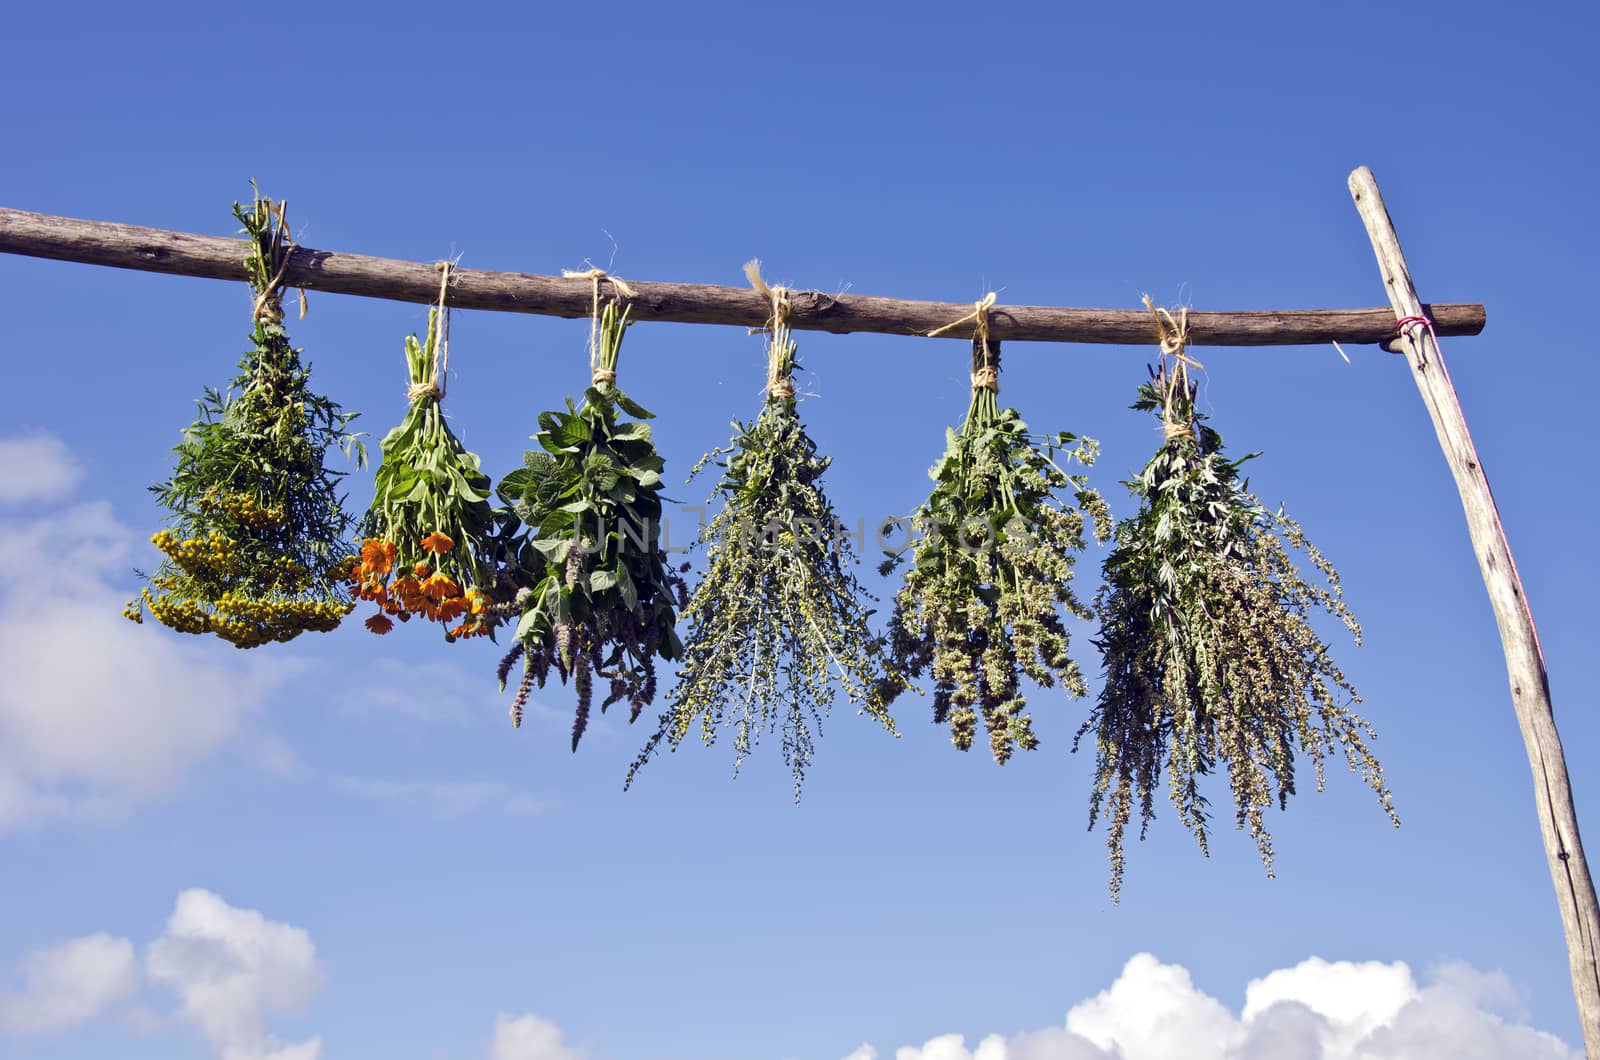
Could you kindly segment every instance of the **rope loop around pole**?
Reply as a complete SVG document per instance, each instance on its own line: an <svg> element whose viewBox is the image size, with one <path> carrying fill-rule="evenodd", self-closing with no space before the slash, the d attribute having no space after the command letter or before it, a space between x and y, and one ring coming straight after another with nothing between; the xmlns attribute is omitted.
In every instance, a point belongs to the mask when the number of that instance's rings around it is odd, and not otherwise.
<svg viewBox="0 0 1600 1060"><path fill-rule="evenodd" d="M795 394L792 377L791 345L789 338L789 320L793 311L789 289L781 285L768 285L760 273L760 259L752 259L744 265L743 270L753 289L769 298L771 305L771 314L764 330L771 335L768 362L768 379L765 390L769 398L792 399Z"/></svg>
<svg viewBox="0 0 1600 1060"><path fill-rule="evenodd" d="M602 280L609 282L617 295L630 300L637 297L636 292L625 281L597 267L586 270L562 270L562 277L570 279L589 279L592 283L592 309L589 345L591 376L592 383L596 386L615 382L615 372L599 368L598 331L601 312L600 284Z"/></svg>
<svg viewBox="0 0 1600 1060"><path fill-rule="evenodd" d="M1148 293L1141 298L1155 322L1161 355L1159 378L1164 380L1163 405L1163 429L1166 440L1195 437L1192 422L1174 419L1174 396L1181 391L1188 397L1190 388L1188 373L1190 367L1203 370L1203 366L1186 353L1188 337L1188 308L1183 306L1177 319L1167 308L1155 306ZM1167 364L1167 357L1172 357L1172 367L1169 374Z"/></svg>
<svg viewBox="0 0 1600 1060"><path fill-rule="evenodd" d="M434 347L432 379L410 385L407 392L408 399L413 403L428 396L441 401L445 395L448 374L449 332L449 309L447 299L453 263L446 261L435 262L435 268L442 274L437 308L430 315L431 332L428 340Z"/></svg>
<svg viewBox="0 0 1600 1060"><path fill-rule="evenodd" d="M988 311L994 306L997 296L992 290L982 299L976 302L973 311L950 323L926 332L925 337L937 337L968 322L975 322L977 328L981 329L986 338L988 330ZM974 339L979 337L975 329Z"/></svg>
<svg viewBox="0 0 1600 1060"><path fill-rule="evenodd" d="M1397 320L1396 327L1397 333L1402 337L1410 340L1417 345L1417 367L1422 368L1426 363L1425 351L1418 340L1412 336L1412 331L1418 327L1424 327L1437 345L1437 336L1432 319L1424 315L1410 315L1401 317Z"/></svg>
<svg viewBox="0 0 1600 1060"><path fill-rule="evenodd" d="M971 321L974 325L973 336L973 365L970 381L973 390L985 389L997 394L999 390L998 379L998 356L991 356L989 333L989 314L997 299L997 292L989 291L984 298L975 302L973 311L954 321L925 333L927 337L936 337Z"/></svg>
<svg viewBox="0 0 1600 1060"><path fill-rule="evenodd" d="M282 305L283 283L288 267L290 253L295 245L288 229L286 217L287 200L281 200L275 203L270 199L257 199L257 209L264 205L269 216L270 234L265 241L257 239L256 252L263 260L264 270L273 270L270 279L259 291L253 304L252 318L257 324L280 325L284 318ZM305 298L302 290L300 316L305 316Z"/></svg>

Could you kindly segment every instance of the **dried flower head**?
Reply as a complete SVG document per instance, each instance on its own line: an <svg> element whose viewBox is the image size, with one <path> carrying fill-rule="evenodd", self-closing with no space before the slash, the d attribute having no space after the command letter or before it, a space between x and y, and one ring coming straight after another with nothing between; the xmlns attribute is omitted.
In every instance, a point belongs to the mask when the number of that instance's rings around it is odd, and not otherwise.
<svg viewBox="0 0 1600 1060"><path fill-rule="evenodd" d="M1096 599L1107 678L1091 716L1077 735L1094 734L1097 758L1089 825L1104 811L1108 817L1112 896L1118 895L1123 874L1125 833L1138 802L1141 839L1148 828L1163 775L1178 816L1207 853L1208 802L1200 788L1201 778L1222 767L1229 773L1237 825L1250 831L1270 876L1273 853L1263 811L1275 801L1281 809L1296 789L1295 748L1311 757L1320 791L1325 758L1334 742L1398 825L1382 769L1367 745L1373 729L1349 707L1360 700L1309 619L1319 609L1336 618L1360 641L1360 627L1344 602L1336 571L1286 513L1268 511L1238 477L1245 459L1224 459L1221 438L1194 409L1194 390L1180 362L1175 370L1154 370L1133 408L1160 414L1167 439L1129 488L1140 501L1139 513L1119 525L1115 548L1104 564L1104 585ZM1301 549L1325 584L1307 581L1290 554Z"/></svg>

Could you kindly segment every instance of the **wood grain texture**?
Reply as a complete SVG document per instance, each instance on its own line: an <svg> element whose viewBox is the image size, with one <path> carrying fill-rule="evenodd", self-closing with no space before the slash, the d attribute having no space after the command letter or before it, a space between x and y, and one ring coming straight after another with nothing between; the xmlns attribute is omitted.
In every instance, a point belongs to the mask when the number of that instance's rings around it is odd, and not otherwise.
<svg viewBox="0 0 1600 1060"><path fill-rule="evenodd" d="M0 207L0 252L162 273L245 281L245 243L233 239L53 216ZM1377 343L1396 337L1395 319L1388 308L1218 312L1190 311L1190 346L1268 346L1340 343ZM288 287L426 304L439 297L435 265L298 247L293 250L285 277ZM797 330L923 335L972 313L973 304L906 300L875 296L792 292L790 326ZM1115 344L1149 346L1157 341L1156 330L1147 311L1001 305L990 310L990 335L997 340ZM593 292L590 280L460 268L454 270L449 302L453 307L580 318L591 314ZM760 328L771 313L768 299L749 288L628 280L634 319ZM1428 307L1441 335L1476 335L1486 323L1482 304L1442 304ZM970 326L947 330L942 337L968 341ZM616 292L603 280L604 295Z"/></svg>
<svg viewBox="0 0 1600 1060"><path fill-rule="evenodd" d="M1510 682L1512 703L1531 767L1537 814L1566 937L1573 984L1588 1057L1600 1057L1600 908L1581 842L1565 756L1553 714L1546 667L1533 617L1483 468L1439 346L1425 326L1409 327L1403 341L1410 370L1436 429L1438 439L1459 490L1472 543L1499 628ZM1362 166L1351 174L1348 184L1372 243L1396 318L1426 315L1408 271L1394 227L1370 169Z"/></svg>

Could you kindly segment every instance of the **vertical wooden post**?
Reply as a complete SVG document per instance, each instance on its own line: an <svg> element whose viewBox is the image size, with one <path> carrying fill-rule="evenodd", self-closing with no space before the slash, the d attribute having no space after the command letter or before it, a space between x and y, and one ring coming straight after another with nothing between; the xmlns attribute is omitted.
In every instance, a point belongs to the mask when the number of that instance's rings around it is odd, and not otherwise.
<svg viewBox="0 0 1600 1060"><path fill-rule="evenodd" d="M1583 851L1563 750L1554 719L1545 665L1532 615L1486 478L1440 349L1412 283L1395 230L1371 171L1363 165L1349 176L1349 187L1376 254L1394 311L1400 320L1404 352L1461 495L1471 540L1498 624L1510 680L1512 703L1530 761L1537 813L1567 941L1571 973L1587 1054L1593 1060L1600 1060L1600 907Z"/></svg>

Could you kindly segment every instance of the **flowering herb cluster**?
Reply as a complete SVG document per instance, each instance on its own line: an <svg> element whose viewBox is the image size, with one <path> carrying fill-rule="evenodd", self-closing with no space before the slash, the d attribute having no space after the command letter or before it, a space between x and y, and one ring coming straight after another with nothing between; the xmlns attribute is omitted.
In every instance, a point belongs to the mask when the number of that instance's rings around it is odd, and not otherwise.
<svg viewBox="0 0 1600 1060"><path fill-rule="evenodd" d="M933 717L965 752L982 726L996 763L1038 745L1021 687L1024 679L1084 697L1087 683L1069 652L1068 617L1097 618L1106 679L1073 748L1092 735L1096 758L1088 824L1107 818L1113 900L1124 877L1126 835L1137 811L1143 839L1164 784L1181 820L1207 854L1211 812L1201 779L1226 769L1237 827L1248 830L1271 876L1274 853L1264 814L1297 791L1297 753L1311 758L1319 791L1333 745L1399 824L1358 698L1312 621L1329 615L1361 642L1334 568L1286 513L1266 510L1240 475L1247 459L1225 459L1220 436L1196 409L1181 325L1154 307L1166 355L1132 408L1158 414L1165 440L1129 488L1140 507L1114 530L1105 500L1065 463L1092 466L1098 445L1072 434L1032 435L1016 409L998 407L998 345L986 341L989 298L977 306L970 407L930 474L934 488L910 520L916 538L879 568L885 575L910 556L886 635L872 633L868 595L850 569L855 557L820 481L829 466L797 415L786 295L751 278L773 297L768 394L760 413L693 469L717 465L719 512L704 531L708 565L692 596L662 546L662 460L652 441L651 415L616 386L616 364L630 314L595 294L590 385L581 404L539 414L538 446L495 489L441 412L448 269L425 343L408 336L409 410L383 441L374 499L359 526L345 511L329 449L366 461L349 412L310 389L310 373L283 326L282 283L292 248L282 205L257 196L233 209L249 240L248 273L256 297L251 345L227 391L205 389L168 480L151 487L170 522L150 539L164 557L124 615L249 648L335 628L360 600L376 605L365 626L380 635L413 618L442 625L446 641L490 635L514 618L515 642L498 667L501 691L520 662L512 723L553 672L577 692L571 747L579 746L601 681L601 710L625 700L633 722L657 694L657 660L680 663L679 680L624 785L664 744L676 750L696 725L707 745L732 728L736 771L764 733L779 731L797 797L837 691L897 737L889 706L921 676L933 679ZM1089 520L1099 542L1116 537L1091 611L1072 589ZM675 632L680 609L691 626L686 646Z"/></svg>
<svg viewBox="0 0 1600 1060"><path fill-rule="evenodd" d="M380 635L415 616L444 626L447 641L490 634L497 622L492 596L503 513L490 507L491 484L476 455L466 450L443 418L438 366L442 310L431 310L427 340L420 344L414 335L405 339L411 402L405 417L381 442L382 458L376 473L376 493L363 521L359 561L351 576L353 594L378 608L364 625Z"/></svg>
<svg viewBox="0 0 1600 1060"><path fill-rule="evenodd" d="M1202 776L1227 769L1237 825L1250 831L1270 876L1273 852L1263 812L1274 801L1282 808L1296 789L1295 746L1311 758L1320 791L1325 760L1334 742L1398 825L1382 769L1367 745L1373 730L1348 706L1360 701L1309 620L1320 609L1340 621L1359 642L1361 629L1343 600L1337 572L1287 514L1267 511L1240 477L1241 460L1225 459L1220 436L1194 408L1195 391L1179 359L1176 369L1154 371L1132 408L1159 413L1167 438L1138 478L1127 484L1140 505L1137 515L1120 523L1096 602L1107 677L1092 714L1078 736L1093 734L1097 756L1090 825L1104 812L1108 818L1112 895L1117 896L1124 869L1124 838L1136 805L1144 837L1163 776L1179 818L1207 852L1208 801L1199 789ZM1290 550L1302 549L1325 584L1305 580Z"/></svg>
<svg viewBox="0 0 1600 1060"><path fill-rule="evenodd" d="M141 622L146 611L162 624L184 633L214 635L243 649L291 639L303 632L332 630L351 609L347 581L353 559L348 541L353 520L343 509L338 472L325 466L327 451L337 447L360 462L365 456L358 439L346 429L355 416L309 388L309 373L282 324L282 268L290 247L282 206L257 196L250 208L236 203L233 209L250 241L249 274L257 298L252 342L228 391L204 390L196 421L184 432L171 478L151 489L169 515L169 526L151 538L165 556L138 597L124 608L125 616Z"/></svg>
<svg viewBox="0 0 1600 1060"><path fill-rule="evenodd" d="M784 758L794 776L797 799L822 721L835 697L835 679L858 709L898 736L885 703L886 676L879 639L869 630L866 594L849 568L855 560L847 539L835 532L838 518L820 480L829 465L799 420L791 381L796 352L787 326L775 322L772 332L767 399L758 417L748 425L735 421L731 446L708 453L695 468L696 474L712 461L724 471L713 494L723 505L702 534L709 547L707 566L683 613L691 625L678 678L658 727L628 773L628 784L663 741L676 750L698 720L702 740L709 746L725 723L733 729L735 770L765 732L781 727Z"/></svg>
<svg viewBox="0 0 1600 1060"><path fill-rule="evenodd" d="M896 600L889 636L897 669L910 676L930 672L934 682L934 721L949 725L957 748L970 749L981 718L994 759L1003 765L1017 748L1032 750L1038 744L1019 684L1024 676L1045 687L1059 685L1077 697L1086 693L1083 675L1069 655L1064 613L1087 618L1090 613L1071 589L1077 553L1085 547L1085 514L1093 518L1096 538L1105 541L1110 531L1109 509L1082 475L1067 473L1056 460L1058 456L1088 467L1095 459L1096 443L1065 432L1043 439L1031 434L1015 408L999 409L996 395L998 347L975 342L972 397L961 431L947 430L947 451L930 472L935 488L911 520L920 535ZM905 557L896 554L881 567L886 574ZM892 681L884 689L891 695L898 690Z"/></svg>

